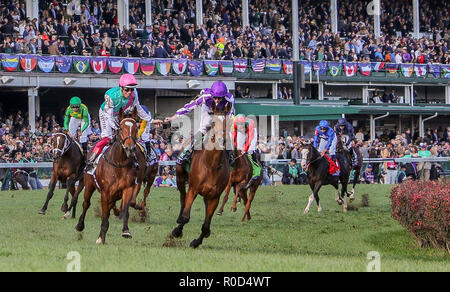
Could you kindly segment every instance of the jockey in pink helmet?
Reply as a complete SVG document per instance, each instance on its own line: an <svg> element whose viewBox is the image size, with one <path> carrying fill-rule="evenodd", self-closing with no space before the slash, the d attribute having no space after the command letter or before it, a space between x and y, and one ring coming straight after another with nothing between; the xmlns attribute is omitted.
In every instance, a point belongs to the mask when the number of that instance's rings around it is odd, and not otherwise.
<svg viewBox="0 0 450 292"><path fill-rule="evenodd" d="M123 74L120 78L118 87L110 88L105 94L105 100L99 110L99 119L101 127L101 135L102 139L94 148L91 155L88 160L87 166L87 170L91 169L96 159L103 149L110 141L114 134L114 131L118 129L118 113L121 108L126 113L128 113L135 108L137 108L139 118L148 122L159 125L163 122L160 120L153 120L151 114L146 112L140 105L136 88L138 84L136 78L131 74Z"/></svg>

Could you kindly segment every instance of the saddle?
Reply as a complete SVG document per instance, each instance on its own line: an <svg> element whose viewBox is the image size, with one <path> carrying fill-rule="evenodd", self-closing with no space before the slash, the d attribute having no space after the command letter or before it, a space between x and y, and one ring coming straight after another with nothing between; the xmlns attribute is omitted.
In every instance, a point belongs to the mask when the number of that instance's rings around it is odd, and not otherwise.
<svg viewBox="0 0 450 292"><path fill-rule="evenodd" d="M331 175L338 173L340 170L339 162L336 159L336 163L327 155L325 155L325 158L328 160L329 164L329 169L328 173Z"/></svg>

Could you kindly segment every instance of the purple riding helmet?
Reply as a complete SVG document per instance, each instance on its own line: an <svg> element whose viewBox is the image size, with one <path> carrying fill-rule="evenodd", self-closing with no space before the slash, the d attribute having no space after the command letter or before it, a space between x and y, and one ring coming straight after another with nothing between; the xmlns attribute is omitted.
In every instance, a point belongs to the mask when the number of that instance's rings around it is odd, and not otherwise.
<svg viewBox="0 0 450 292"><path fill-rule="evenodd" d="M214 98L223 98L217 105L218 108L221 109L225 108L226 104L231 103L233 107L234 105L234 98L232 94L228 92L228 91L227 87L225 83L221 81L217 81L215 82L214 82L211 88L212 89L206 89L205 88L204 93L209 94Z"/></svg>

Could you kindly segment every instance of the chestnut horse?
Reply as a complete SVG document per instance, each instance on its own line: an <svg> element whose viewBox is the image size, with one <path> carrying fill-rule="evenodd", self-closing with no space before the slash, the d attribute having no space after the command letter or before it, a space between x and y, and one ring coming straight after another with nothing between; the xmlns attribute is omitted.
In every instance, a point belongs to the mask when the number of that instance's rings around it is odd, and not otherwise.
<svg viewBox="0 0 450 292"><path fill-rule="evenodd" d="M93 192L97 189L101 194L102 218L101 228L97 243L105 243L106 235L109 225L110 210L114 208L117 201L122 199L121 208L121 215L123 219L122 237L128 238L132 237L128 227L129 207L133 202L135 204L135 196L140 186L139 179L145 172L145 158L141 155L136 155L141 151L136 151L136 137L138 128L136 120L137 116L137 111L135 107L130 118L125 118L122 108L119 112L119 129L112 144L99 159L98 165L93 175L85 173L84 177L85 181L85 187L83 207L83 212L80 217L77 225L76 230L80 232L84 230L84 221L90 202ZM137 170L134 161L139 162L139 167Z"/></svg>
<svg viewBox="0 0 450 292"><path fill-rule="evenodd" d="M339 205L344 204L343 209L345 213L347 210L347 201L346 197L348 196L347 190L348 180L349 182L350 167L349 162L346 157L336 152L336 158L339 163L340 169L340 176L333 176L329 174L329 163L326 157L321 156L321 153L311 144L303 144L301 153L302 155L301 164L302 168L307 168L307 172L309 180L310 187L313 192L309 199L308 204L304 211L305 214L309 212L312 201L315 199L318 207L318 212L323 211L319 201L319 191L322 186L330 184L336 189L335 198ZM339 181L341 184L341 193L339 193Z"/></svg>
<svg viewBox="0 0 450 292"><path fill-rule="evenodd" d="M231 105L228 103L222 111L218 109L214 102L213 109L215 116L212 123L212 128L206 135L203 143L206 149L198 150L194 151L191 163L191 169L188 176L184 167L180 165L176 165L176 173L177 185L180 192L180 201L181 207L177 223L179 224L171 233L172 237L181 238L183 234L183 226L189 222L191 209L193 203L198 194L203 195L206 213L204 222L202 226L200 237L194 240L190 243L190 247L196 248L202 243L204 238L208 238L211 232L210 227L211 221L220 199L220 197L226 186L229 180L230 174L230 166L224 143L226 135L226 122L225 113L229 112ZM188 193L186 194L185 186L187 179L189 183Z"/></svg>
<svg viewBox="0 0 450 292"><path fill-rule="evenodd" d="M241 151L235 150L234 153L234 159L235 163L232 171L230 177L228 184L225 191L225 195L221 206L217 214L222 216L225 204L228 200L229 193L232 187L236 188L235 189L235 196L231 210L234 212L238 209L236 208L238 196L242 198L244 202L245 207L244 214L241 221L244 221L246 217L248 221L251 220L250 210L251 204L254 198L256 192L262 180L262 169L258 180L252 180L249 187L250 191L248 199L247 198L247 186L253 175L253 167L247 155L241 153Z"/></svg>
<svg viewBox="0 0 450 292"><path fill-rule="evenodd" d="M49 191L44 205L38 213L41 214L45 214L50 200L53 196L57 181L61 181L63 183L67 183L67 188L63 203L61 207L61 212L66 212L68 208L67 204L68 200L68 193L70 192L73 198L76 193L81 192L84 186L83 174L83 170L85 166L85 158L81 149L71 137L63 133L55 133L52 138L52 143L53 169L49 187ZM79 180L79 184L75 193L75 183ZM74 207L73 218L75 218L76 204Z"/></svg>

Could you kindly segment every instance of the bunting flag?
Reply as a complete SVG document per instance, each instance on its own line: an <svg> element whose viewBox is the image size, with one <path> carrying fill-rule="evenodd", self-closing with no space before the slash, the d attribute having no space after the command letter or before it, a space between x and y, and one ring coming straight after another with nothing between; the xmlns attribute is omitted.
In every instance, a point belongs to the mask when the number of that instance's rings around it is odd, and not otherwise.
<svg viewBox="0 0 450 292"><path fill-rule="evenodd" d="M266 68L267 68L269 72L278 73L281 71L281 60L266 60Z"/></svg>
<svg viewBox="0 0 450 292"><path fill-rule="evenodd" d="M391 74L396 74L398 70L398 64L392 63L388 63L384 66L386 66L386 71L390 73Z"/></svg>
<svg viewBox="0 0 450 292"><path fill-rule="evenodd" d="M370 76L372 68L371 63L360 63L359 65L359 69L360 73L364 76Z"/></svg>
<svg viewBox="0 0 450 292"><path fill-rule="evenodd" d="M178 75L180 75L184 74L187 68L187 59L175 59L177 60L173 60L172 67L173 71Z"/></svg>
<svg viewBox="0 0 450 292"><path fill-rule="evenodd" d="M351 77L356 75L357 71L357 65L354 63L347 63L345 64L344 65L344 70L346 77Z"/></svg>
<svg viewBox="0 0 450 292"><path fill-rule="evenodd" d="M204 65L205 71L208 76L216 76L216 75L218 72L218 61L210 60L204 60Z"/></svg>
<svg viewBox="0 0 450 292"><path fill-rule="evenodd" d="M340 75L342 70L342 65L340 63L336 62L332 62L328 63L328 68L330 75L334 77Z"/></svg>
<svg viewBox="0 0 450 292"><path fill-rule="evenodd" d="M155 60L147 59L142 59L140 62L140 67L141 71L144 75L149 76L153 74L155 70Z"/></svg>
<svg viewBox="0 0 450 292"><path fill-rule="evenodd" d="M72 57L70 56L56 56L55 59L55 64L60 73L67 73L70 71L72 64Z"/></svg>
<svg viewBox="0 0 450 292"><path fill-rule="evenodd" d="M413 71L414 73L414 68L413 64L401 64L400 66L400 70L403 76L406 77L412 77Z"/></svg>
<svg viewBox="0 0 450 292"><path fill-rule="evenodd" d="M18 56L10 55L2 55L2 59L1 60L3 69L8 72L13 72L17 71L17 68L19 64L19 58Z"/></svg>
<svg viewBox="0 0 450 292"><path fill-rule="evenodd" d="M37 57L32 55L23 55L21 56L20 57L20 63L22 70L26 72L30 72L34 70L36 68L37 62Z"/></svg>
<svg viewBox="0 0 450 292"><path fill-rule="evenodd" d="M442 69L443 77L446 78L450 78L450 65L442 65Z"/></svg>
<svg viewBox="0 0 450 292"><path fill-rule="evenodd" d="M289 74L289 75L293 74L293 62L289 60L283 60L283 71L285 74Z"/></svg>
<svg viewBox="0 0 450 292"><path fill-rule="evenodd" d="M247 59L235 59L234 62L234 70L240 73L245 73L247 69L247 63L248 65Z"/></svg>
<svg viewBox="0 0 450 292"><path fill-rule="evenodd" d="M101 74L105 71L107 64L107 62L105 58L92 58L90 61L91 67L94 73Z"/></svg>
<svg viewBox="0 0 450 292"><path fill-rule="evenodd" d="M116 74L121 73L123 66L123 59L119 58L108 58L108 67L109 71Z"/></svg>
<svg viewBox="0 0 450 292"><path fill-rule="evenodd" d="M432 77L439 78L441 74L441 69L440 65L436 64L431 64L429 65L428 66L429 72L434 76Z"/></svg>
<svg viewBox="0 0 450 292"><path fill-rule="evenodd" d="M263 72L265 68L265 59L258 59L256 60L251 60L251 65L254 72Z"/></svg>
<svg viewBox="0 0 450 292"><path fill-rule="evenodd" d="M383 71L385 67L386 62L375 62L373 63L372 64L372 70L378 72Z"/></svg>
<svg viewBox="0 0 450 292"><path fill-rule="evenodd" d="M200 76L202 73L203 65L202 61L198 61L190 60L188 62L188 66L190 74L193 76Z"/></svg>
<svg viewBox="0 0 450 292"><path fill-rule="evenodd" d="M231 60L223 60L219 61L219 70L222 75L228 76L232 74L234 69L233 66L233 61Z"/></svg>
<svg viewBox="0 0 450 292"><path fill-rule="evenodd" d="M317 62L313 64L314 74L319 75L319 76L325 74L327 69L327 64L324 62Z"/></svg>
<svg viewBox="0 0 450 292"><path fill-rule="evenodd" d="M123 64L123 66L126 72L133 75L138 72L139 68L139 59L124 59Z"/></svg>
<svg viewBox="0 0 450 292"><path fill-rule="evenodd" d="M75 70L79 73L84 73L88 70L89 66L89 58L87 57L83 57L73 56L73 65Z"/></svg>
<svg viewBox="0 0 450 292"><path fill-rule="evenodd" d="M53 69L55 64L55 60L53 56L39 56L38 59L38 66L41 71L47 73L52 72Z"/></svg>
<svg viewBox="0 0 450 292"><path fill-rule="evenodd" d="M157 70L161 75L165 76L169 74L171 67L171 60L165 59L158 59L160 60L156 60L156 66Z"/></svg>
<svg viewBox="0 0 450 292"><path fill-rule="evenodd" d="M426 76L427 72L427 66L426 64L422 64L422 65L417 64L415 65L414 66L414 70L415 74L417 77L421 77Z"/></svg>
<svg viewBox="0 0 450 292"><path fill-rule="evenodd" d="M299 63L304 65L304 71L305 75L306 75L310 74L312 70L312 66L311 62L307 61L299 61L301 62Z"/></svg>

